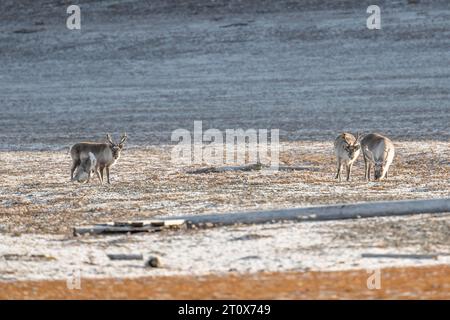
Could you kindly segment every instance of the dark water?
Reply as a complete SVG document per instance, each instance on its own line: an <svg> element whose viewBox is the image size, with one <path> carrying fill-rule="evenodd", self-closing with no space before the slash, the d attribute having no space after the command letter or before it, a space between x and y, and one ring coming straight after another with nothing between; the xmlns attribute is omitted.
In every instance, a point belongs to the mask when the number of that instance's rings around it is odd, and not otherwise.
<svg viewBox="0 0 450 320"><path fill-rule="evenodd" d="M127 130L130 145L169 144L171 132L179 127L193 130L193 120L202 120L204 128L280 129L280 140L331 140L341 131L382 132L396 139L425 139L450 140L450 7L445 1L422 1L417 5L408 5L406 1L381 1L382 29L375 31L366 29L366 8L371 3L362 1L267 1L262 5L252 1L237 2L183 1L137 1L120 4L110 1L81 1L82 31L71 31L65 28L65 6L59 1L7 1L1 3L0 25L0 149L46 149L61 148L80 140L100 140L107 131L117 135Z"/></svg>

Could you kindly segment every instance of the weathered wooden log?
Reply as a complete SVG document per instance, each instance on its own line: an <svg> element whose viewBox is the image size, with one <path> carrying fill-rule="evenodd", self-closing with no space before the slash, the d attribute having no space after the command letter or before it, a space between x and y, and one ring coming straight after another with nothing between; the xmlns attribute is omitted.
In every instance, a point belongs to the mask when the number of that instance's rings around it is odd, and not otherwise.
<svg viewBox="0 0 450 320"><path fill-rule="evenodd" d="M290 220L307 221L337 220L344 219L352 219L385 216L392 216L407 215L427 213L441 213L450 212L450 198L443 199L415 200L390 201L349 204L343 204L327 206L320 206L297 208L274 210L236 213L190 216L178 217L172 219L184 219L188 224L197 225L207 223L212 223L215 225L228 225L240 223L245 224L251 224ZM173 218L167 218L169 220Z"/></svg>
<svg viewBox="0 0 450 320"><path fill-rule="evenodd" d="M383 254L371 253L364 253L360 256L363 258L380 258L401 259L438 259L438 255L436 254L391 254L387 253Z"/></svg>
<svg viewBox="0 0 450 320"><path fill-rule="evenodd" d="M111 260L143 260L143 255L141 254L107 254L108 258Z"/></svg>
<svg viewBox="0 0 450 320"><path fill-rule="evenodd" d="M185 221L181 219L161 220L151 219L153 220L126 221L122 222L111 222L89 226L82 226L74 227L73 230L74 235L91 234L103 234L126 233L149 232L155 232L160 231L164 229L171 228L183 225Z"/></svg>
<svg viewBox="0 0 450 320"><path fill-rule="evenodd" d="M169 220L169 221L157 219L158 220L153 219L149 220L142 220L132 221L134 220L126 221L118 221L110 223L106 225L120 226L137 227L152 226L156 227L165 226L167 227L170 226L182 225L184 222L184 220Z"/></svg>
<svg viewBox="0 0 450 320"><path fill-rule="evenodd" d="M218 173L230 171L248 171L261 170L264 166L256 162L256 164L252 164L239 166L232 166L216 167L212 167L202 168L190 171L186 173L193 174L216 173Z"/></svg>
<svg viewBox="0 0 450 320"><path fill-rule="evenodd" d="M5 254L1 256L0 257L6 260L7 261L51 261L56 260L56 258L52 256L41 254L30 254L32 255L26 254Z"/></svg>
<svg viewBox="0 0 450 320"><path fill-rule="evenodd" d="M93 226L86 226L74 227L73 231L74 235L91 234L104 234L125 233L151 232L155 232L163 230L163 227L159 227L147 226L142 227L122 226L95 225Z"/></svg>
<svg viewBox="0 0 450 320"><path fill-rule="evenodd" d="M415 214L432 213L443 213L450 212L450 198L443 199L411 200L373 202L350 204L346 204L297 208L263 211L207 215L189 216L169 218L156 220L157 222L164 221L163 226L145 225L143 221L131 222L131 225L123 226L117 226L112 223L100 225L79 227L74 227L74 234L79 235L87 233L92 234L110 233L145 232L151 232L160 231L164 228L185 223L190 225L199 226L204 225L207 223L214 225L251 224L293 220L302 221L315 221L349 219L389 216L411 215Z"/></svg>
<svg viewBox="0 0 450 320"><path fill-rule="evenodd" d="M312 171L316 172L319 171L319 168L315 167L301 166L278 166L277 170L282 171Z"/></svg>
<svg viewBox="0 0 450 320"><path fill-rule="evenodd" d="M257 163L253 164L238 166L211 167L203 168L193 170L186 172L189 174L196 174L215 173L219 173L231 171L260 171L265 169L270 170L270 166L267 166ZM318 168L311 167L295 166L278 166L275 170L282 171L306 171L304 170L313 171L318 171Z"/></svg>

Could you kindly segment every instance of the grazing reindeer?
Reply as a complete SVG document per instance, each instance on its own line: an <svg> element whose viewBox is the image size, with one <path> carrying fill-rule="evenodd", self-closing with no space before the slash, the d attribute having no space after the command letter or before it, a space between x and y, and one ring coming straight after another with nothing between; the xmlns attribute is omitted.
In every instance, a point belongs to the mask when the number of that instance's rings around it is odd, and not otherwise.
<svg viewBox="0 0 450 320"><path fill-rule="evenodd" d="M358 157L360 153L360 145L358 141L359 137L359 134L357 134L356 139L351 133L341 133L336 139L334 143L334 148L337 159L337 173L335 178L341 180L341 172L342 164L346 164L347 177L347 181L351 180L350 179L351 171L353 164Z"/></svg>
<svg viewBox="0 0 450 320"><path fill-rule="evenodd" d="M93 169L101 183L103 183L103 170L106 169L107 182L110 184L110 179L109 168L116 163L119 158L125 142L128 138L125 132L121 138L120 142L117 144L113 142L109 133L107 136L107 142L105 143L84 142L78 143L72 146L70 152L73 161L71 171L71 180L73 180L73 174L77 167L81 165L82 161L89 158L89 153L92 153L96 159L96 167Z"/></svg>
<svg viewBox="0 0 450 320"><path fill-rule="evenodd" d="M366 135L361 141L361 144L363 152L365 165L365 179L370 181L370 177L371 165L374 164L374 180L381 180L387 178L387 174L390 166L394 158L395 150L394 146L391 140L381 135L376 133Z"/></svg>
<svg viewBox="0 0 450 320"><path fill-rule="evenodd" d="M88 156L88 158L81 160L81 162L75 174L75 178L74 179L82 183L89 183L92 172L96 172L97 165L97 161L93 153L89 151Z"/></svg>

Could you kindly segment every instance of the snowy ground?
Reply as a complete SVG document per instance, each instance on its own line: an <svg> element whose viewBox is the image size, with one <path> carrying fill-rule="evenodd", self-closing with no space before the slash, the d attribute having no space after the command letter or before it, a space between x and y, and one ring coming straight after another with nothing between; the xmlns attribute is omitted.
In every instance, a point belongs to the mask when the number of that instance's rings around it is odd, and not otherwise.
<svg viewBox="0 0 450 320"><path fill-rule="evenodd" d="M200 174L188 173L192 167L183 167L170 162L170 147L157 147L127 150L112 171L113 184L100 186L95 179L88 186L69 182L70 156L63 152L2 152L0 159L2 186L0 193L0 224L3 231L0 235L0 279L62 279L75 269L87 277L109 277L182 274L203 274L233 271L243 272L305 270L343 270L351 268L360 268L450 263L449 256L450 214L340 221L297 223L281 223L264 225L224 227L209 229L184 230L127 236L72 237L71 227L93 223L154 217L282 208L331 203L397 199L440 198L449 196L449 143L435 141L415 142L396 142L397 152L389 179L383 182L365 182L363 178L363 162L360 158L354 170L353 181L338 183L334 178L335 166L331 141L284 143L280 157L282 164L305 167L306 170L265 175L260 172L231 172ZM144 268L144 261L109 261L107 253L139 253L145 256L159 255L165 265L161 270ZM439 259L390 259L362 258L361 253L437 254Z"/></svg>
<svg viewBox="0 0 450 320"><path fill-rule="evenodd" d="M338 183L334 178L336 170L333 142L306 142L284 143L280 155L280 164L304 167L303 171L282 171L268 176L258 171L191 174L192 168L201 166L186 167L171 161L170 147L156 147L126 150L111 171L112 185L100 185L95 177L89 185L71 184L69 175L71 160L67 152L0 152L0 175L2 183L0 190L0 230L11 233L56 233L69 234L74 225L165 216L195 215L228 212L237 212L285 208L324 204L384 200L438 198L448 197L450 176L450 143L435 141L411 142L395 142L398 150L388 179L382 183L374 182L367 183L364 179L362 155L354 166L352 181Z"/></svg>
<svg viewBox="0 0 450 320"><path fill-rule="evenodd" d="M450 264L450 251L448 246L450 233L450 214L352 220L305 223L282 223L246 226L234 226L210 229L170 231L151 234L90 237L75 238L64 236L26 234L15 237L0 234L0 280L70 279L78 274L86 278L129 277L164 275L202 275L214 273L225 274L229 272L250 273L264 271L324 271L358 269L374 269L395 266L414 266ZM410 254L437 255L437 259L383 258L365 258L360 255L369 253ZM123 261L109 260L107 254L142 254L145 260ZM163 268L149 268L144 266L146 258L157 255L163 264Z"/></svg>

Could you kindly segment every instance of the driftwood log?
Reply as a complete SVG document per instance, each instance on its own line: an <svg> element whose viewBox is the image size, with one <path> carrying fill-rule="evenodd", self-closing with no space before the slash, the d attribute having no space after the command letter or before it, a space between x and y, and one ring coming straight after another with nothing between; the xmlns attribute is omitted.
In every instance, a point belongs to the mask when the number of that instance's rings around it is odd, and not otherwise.
<svg viewBox="0 0 450 320"><path fill-rule="evenodd" d="M292 220L303 221L318 221L329 220L352 219L375 217L408 215L428 213L450 213L450 197L443 199L415 200L390 201L349 204L343 204L327 206L320 206L261 211L221 214L190 216L178 217L173 219L184 219L188 225L202 225L206 223L217 225L248 224L266 223L271 222Z"/></svg>
<svg viewBox="0 0 450 320"><path fill-rule="evenodd" d="M184 225L185 221L178 219L172 219L170 220L150 220L128 221L123 221L111 222L102 224L98 224L89 226L78 226L73 228L73 234L76 236L86 234L106 234L127 233L150 232L156 232L164 230L164 229L177 228Z"/></svg>
<svg viewBox="0 0 450 320"><path fill-rule="evenodd" d="M143 260L143 255L141 254L107 254L108 258L111 260Z"/></svg>
<svg viewBox="0 0 450 320"><path fill-rule="evenodd" d="M437 254L391 254L387 253L383 254L371 253L364 253L360 256L363 258L379 258L400 259L438 259L439 255Z"/></svg>
<svg viewBox="0 0 450 320"><path fill-rule="evenodd" d="M166 228L177 228L183 225L194 226L209 226L243 224L253 224L292 220L299 221L316 221L350 219L354 219L374 217L393 216L433 213L450 213L450 198L443 199L411 200L372 202L351 204L343 204L327 206L321 206L261 211L221 214L186 216L154 220L126 221L120 221L90 226L75 227L73 231L75 235L88 234L119 233L150 232L160 231Z"/></svg>
<svg viewBox="0 0 450 320"><path fill-rule="evenodd" d="M255 163L257 164L253 164L238 166L233 166L213 167L209 167L192 170L186 172L189 174L198 174L215 173L219 173L233 171L253 171L272 170L270 166L266 166L259 163ZM318 168L301 166L278 166L275 170L282 171L318 171Z"/></svg>

